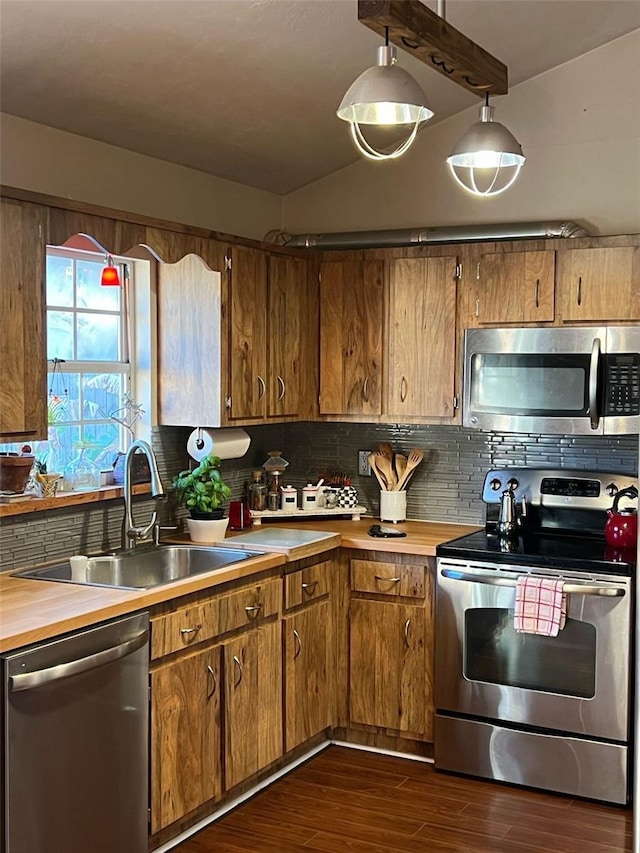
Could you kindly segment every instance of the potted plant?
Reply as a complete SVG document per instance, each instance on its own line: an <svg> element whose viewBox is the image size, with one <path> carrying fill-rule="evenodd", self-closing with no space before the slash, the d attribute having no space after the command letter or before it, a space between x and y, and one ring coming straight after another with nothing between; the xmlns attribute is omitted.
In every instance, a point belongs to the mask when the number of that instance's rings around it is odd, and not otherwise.
<svg viewBox="0 0 640 853"><path fill-rule="evenodd" d="M190 516L187 521L192 541L214 542L223 539L229 519L223 517L224 505L231 495L231 490L223 481L220 470L220 459L216 456L204 456L195 469L180 472L172 481L172 486L179 503L189 510Z"/></svg>

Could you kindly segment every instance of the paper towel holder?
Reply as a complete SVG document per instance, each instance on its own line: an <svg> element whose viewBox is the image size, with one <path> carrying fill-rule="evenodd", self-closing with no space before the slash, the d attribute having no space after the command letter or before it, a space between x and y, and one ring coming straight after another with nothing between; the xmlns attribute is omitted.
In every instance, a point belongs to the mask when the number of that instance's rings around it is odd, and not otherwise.
<svg viewBox="0 0 640 853"><path fill-rule="evenodd" d="M210 428L199 426L194 429L187 440L187 451L190 457L198 462L207 455L214 455L222 459L230 459L239 458L245 455L250 445L250 436L242 429L238 427L226 428Z"/></svg>

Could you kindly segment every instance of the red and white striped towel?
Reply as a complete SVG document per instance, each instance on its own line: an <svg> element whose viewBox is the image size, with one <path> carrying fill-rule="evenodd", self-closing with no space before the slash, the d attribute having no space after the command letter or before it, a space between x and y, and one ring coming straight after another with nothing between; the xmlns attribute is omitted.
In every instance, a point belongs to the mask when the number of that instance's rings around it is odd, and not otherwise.
<svg viewBox="0 0 640 853"><path fill-rule="evenodd" d="M536 578L528 576L520 576L517 581L514 620L514 627L517 632L535 634L555 637L565 625L566 619L566 596L563 591L564 581L545 578Z"/></svg>

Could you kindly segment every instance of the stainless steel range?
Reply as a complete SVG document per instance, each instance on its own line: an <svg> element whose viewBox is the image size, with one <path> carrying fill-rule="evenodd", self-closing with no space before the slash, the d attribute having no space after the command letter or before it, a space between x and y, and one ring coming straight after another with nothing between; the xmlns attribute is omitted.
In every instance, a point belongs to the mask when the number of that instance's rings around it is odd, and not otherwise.
<svg viewBox="0 0 640 853"><path fill-rule="evenodd" d="M490 471L482 488L487 520L485 530L442 544L437 550L435 768L463 773L621 804L628 802L633 603L636 551L607 547L603 531L616 492L638 483L636 478L615 474L513 468ZM515 592L524 577L563 580L567 623L553 636L517 632L514 627Z"/></svg>

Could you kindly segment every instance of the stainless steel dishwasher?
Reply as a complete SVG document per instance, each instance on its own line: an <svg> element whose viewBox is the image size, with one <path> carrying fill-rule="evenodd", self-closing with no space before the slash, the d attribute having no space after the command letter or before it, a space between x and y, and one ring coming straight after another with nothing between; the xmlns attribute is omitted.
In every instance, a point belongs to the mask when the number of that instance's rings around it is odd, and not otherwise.
<svg viewBox="0 0 640 853"><path fill-rule="evenodd" d="M7 853L146 853L148 846L148 700L149 620L146 612L108 623L61 639L28 648L3 658L4 707L3 720L3 758L4 840Z"/></svg>

